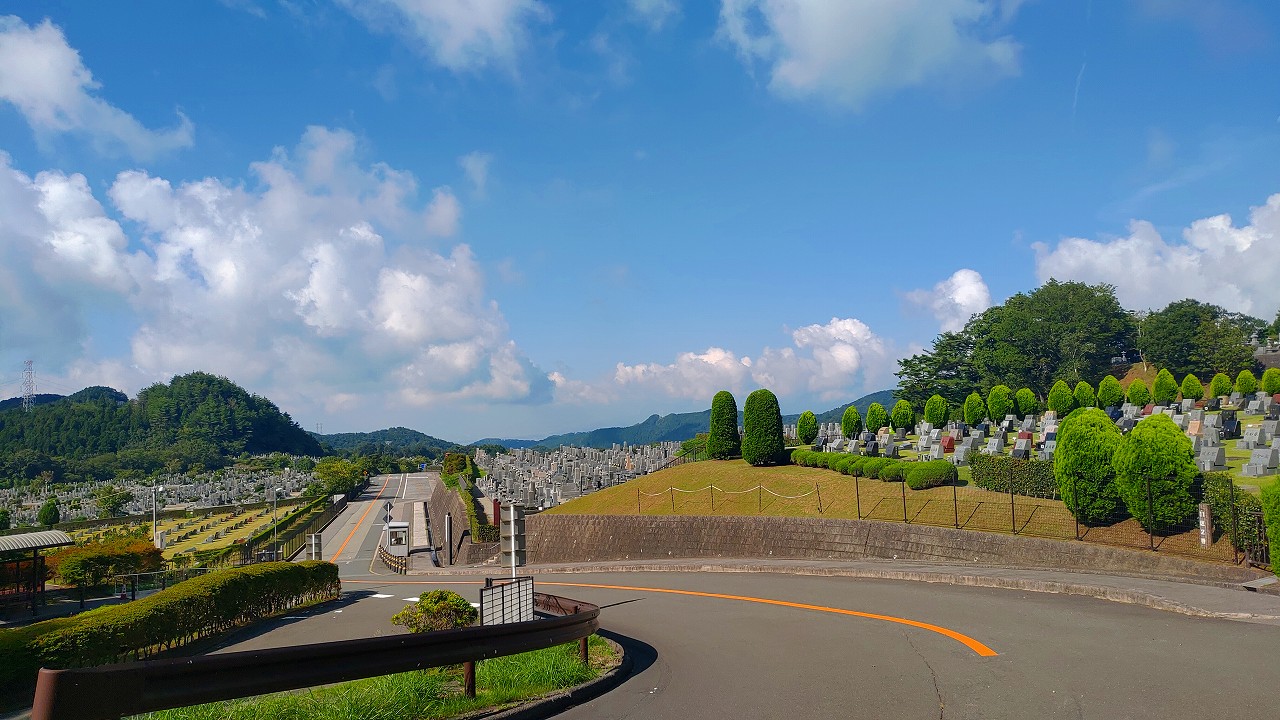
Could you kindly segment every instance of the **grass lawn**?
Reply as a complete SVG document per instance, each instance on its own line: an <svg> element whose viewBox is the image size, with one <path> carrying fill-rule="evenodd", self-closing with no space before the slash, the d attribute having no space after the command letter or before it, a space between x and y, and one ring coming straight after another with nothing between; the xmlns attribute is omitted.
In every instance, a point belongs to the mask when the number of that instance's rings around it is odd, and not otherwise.
<svg viewBox="0 0 1280 720"><path fill-rule="evenodd" d="M577 642L541 650L477 662L475 699L463 696L461 666L455 666L378 677L305 690L202 705L134 716L151 720L331 720L413 720L455 717L510 705L587 682L617 664L621 660L608 642L594 635L589 640L589 666L579 663Z"/></svg>

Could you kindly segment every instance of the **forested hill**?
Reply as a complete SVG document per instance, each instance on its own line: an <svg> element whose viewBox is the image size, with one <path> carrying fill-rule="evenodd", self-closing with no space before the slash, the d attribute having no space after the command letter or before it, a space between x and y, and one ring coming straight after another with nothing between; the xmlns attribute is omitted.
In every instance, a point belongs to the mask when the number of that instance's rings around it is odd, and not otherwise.
<svg viewBox="0 0 1280 720"><path fill-rule="evenodd" d="M158 383L142 390L134 400L111 388L95 387L33 407L30 412L22 412L19 404L0 412L0 453L13 453L24 449L53 457L84 458L127 450L169 450L180 446L186 454L202 456L234 456L246 452L253 454L279 451L299 455L321 455L321 446L270 400L250 394L226 378L200 372L174 377L169 384Z"/></svg>
<svg viewBox="0 0 1280 720"><path fill-rule="evenodd" d="M362 454L374 454L375 449L380 452L391 451L401 456L422 456L433 458L442 456L445 451L459 447L459 444L424 434L418 431L402 427L394 427L377 431L327 434L327 435L311 433L321 444L339 452L357 450Z"/></svg>
<svg viewBox="0 0 1280 720"><path fill-rule="evenodd" d="M641 445L658 442L687 440L699 433L707 432L710 420L710 409L699 412L669 414L664 416L654 415L639 423L631 426L602 428L589 431L555 435L539 440L513 440L488 438L478 441L472 445L499 445L510 448L546 447L553 448L562 445L570 445L584 447L607 448L616 443L620 444ZM875 401L890 407L893 402L893 390L885 390L867 395L852 402L826 411L817 416L820 422L839 422L845 409L851 405L856 406L864 417L868 406ZM800 414L782 416L784 423L795 423ZM739 423L741 423L741 406L745 401L745 396L739 399Z"/></svg>

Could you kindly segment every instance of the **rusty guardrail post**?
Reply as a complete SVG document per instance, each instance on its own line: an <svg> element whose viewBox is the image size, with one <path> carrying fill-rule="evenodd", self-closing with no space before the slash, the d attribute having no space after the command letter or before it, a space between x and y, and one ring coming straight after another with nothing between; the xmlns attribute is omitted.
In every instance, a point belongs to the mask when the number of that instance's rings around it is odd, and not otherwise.
<svg viewBox="0 0 1280 720"><path fill-rule="evenodd" d="M476 668L475 661L467 661L463 664L464 678L464 696L473 700L476 696Z"/></svg>

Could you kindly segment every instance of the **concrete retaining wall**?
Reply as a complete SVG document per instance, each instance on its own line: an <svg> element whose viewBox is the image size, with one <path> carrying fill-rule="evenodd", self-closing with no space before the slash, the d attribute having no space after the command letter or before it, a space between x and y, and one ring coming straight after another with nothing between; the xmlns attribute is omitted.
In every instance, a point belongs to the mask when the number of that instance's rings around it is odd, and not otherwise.
<svg viewBox="0 0 1280 720"><path fill-rule="evenodd" d="M445 544L445 515L450 514L453 520L454 534L454 556L455 564L478 564L495 557L498 552L498 543L474 544L469 533L463 538L463 532L469 530L468 518L463 501L457 492L446 487L440 479L433 479L428 507L432 531L437 543L443 548ZM441 551L441 562L447 562L447 551Z"/></svg>
<svg viewBox="0 0 1280 720"><path fill-rule="evenodd" d="M909 524L825 518L562 515L542 513L526 518L528 557L531 564L683 558L890 559L1085 571L1234 582L1252 579L1255 574L1233 565L1196 561L1148 551L1132 550L1078 541L1064 541Z"/></svg>

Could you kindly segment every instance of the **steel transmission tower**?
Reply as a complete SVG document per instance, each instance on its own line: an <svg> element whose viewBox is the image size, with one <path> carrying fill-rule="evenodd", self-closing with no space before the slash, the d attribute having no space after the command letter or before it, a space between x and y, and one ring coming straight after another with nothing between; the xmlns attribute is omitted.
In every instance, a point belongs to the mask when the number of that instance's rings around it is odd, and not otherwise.
<svg viewBox="0 0 1280 720"><path fill-rule="evenodd" d="M22 408L24 412L29 412L34 405L34 398L36 390L33 366L33 360L28 360L24 362L24 367L22 385Z"/></svg>

